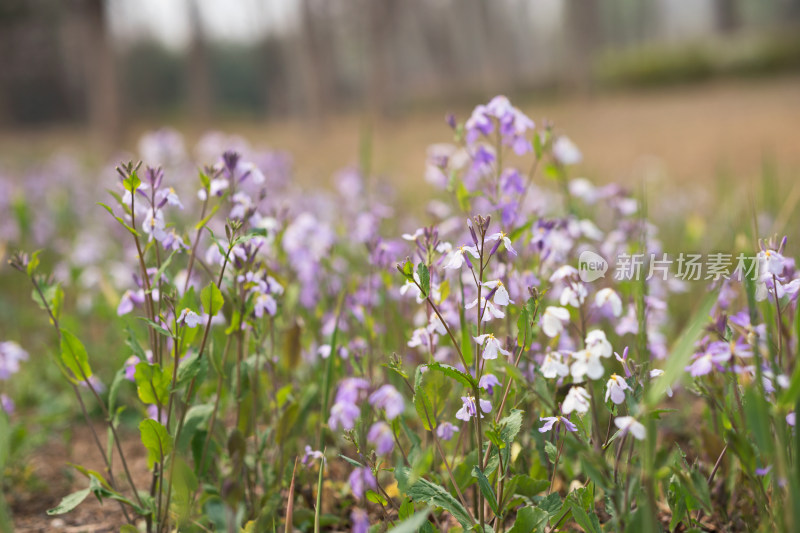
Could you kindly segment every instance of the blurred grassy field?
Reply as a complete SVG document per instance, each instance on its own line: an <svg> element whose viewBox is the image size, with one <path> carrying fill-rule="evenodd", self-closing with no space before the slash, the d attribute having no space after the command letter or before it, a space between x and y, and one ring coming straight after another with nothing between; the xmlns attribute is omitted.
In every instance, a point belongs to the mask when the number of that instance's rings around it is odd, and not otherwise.
<svg viewBox="0 0 800 533"><path fill-rule="evenodd" d="M512 101L540 125L545 119L555 123L557 131L567 134L582 149L585 161L570 172L573 177L585 176L598 183L616 182L639 188L646 183L650 213L655 220L682 235L695 234L709 246L730 246L734 227L752 226L753 211L768 211L774 217L758 229L761 235L791 230L800 196L800 74L748 79L720 79L683 85L599 91L591 95L511 94ZM424 178L426 148L431 144L451 141L453 135L443 120L448 111L465 121L474 106L488 97L472 102L459 100L452 105L428 104L374 122L357 113L330 115L316 122L298 119L281 121L242 117L216 120L211 128L245 137L253 144L287 151L293 156L296 180L306 187L330 186L335 172L358 161L363 139L369 137L371 170L395 183L399 194L397 206L409 214L421 214L426 202L420 202L420 190L429 190ZM97 165L114 158L133 157L140 134L166 125L182 132L190 149L205 131L190 123L165 119L158 122L141 120L130 124L118 151L97 145L87 131L75 127L24 131L0 131L0 171L4 166L23 168L58 151L69 151Z"/></svg>
<svg viewBox="0 0 800 533"><path fill-rule="evenodd" d="M800 75L764 79L711 81L697 84L648 89L609 91L587 96L508 95L537 122L548 119L574 140L586 156L580 172L600 182L615 181L635 183L646 173L658 172L681 185L703 183L723 171L742 178L759 174L765 158L776 160L785 171L800 169L800 151L797 137L800 121ZM269 122L239 118L215 121L212 128L242 135L253 143L289 151L294 157L298 179L307 184L328 183L333 172L357 160L361 135L367 127L372 136L373 171L393 177L401 188L415 189L423 182L424 156L427 145L450 140L450 133L444 122L445 113L452 112L464 120L477 102L450 107L443 105L409 110L370 124L359 114L332 115L315 123L299 120ZM76 152L96 159L99 153L85 130L55 127L44 130L0 131L0 164L24 163L61 149ZM135 151L137 137L144 131L166 125L174 127L186 136L189 147L203 132L190 123L165 121L132 123L120 147Z"/></svg>

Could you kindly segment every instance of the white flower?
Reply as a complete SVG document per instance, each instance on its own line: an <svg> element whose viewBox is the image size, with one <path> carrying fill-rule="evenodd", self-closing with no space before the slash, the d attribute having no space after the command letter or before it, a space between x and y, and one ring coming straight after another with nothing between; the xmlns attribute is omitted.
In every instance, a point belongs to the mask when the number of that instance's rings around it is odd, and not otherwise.
<svg viewBox="0 0 800 533"><path fill-rule="evenodd" d="M409 241L416 241L416 239L424 234L424 230L423 228L419 228L412 234L405 233L401 235L403 239Z"/></svg>
<svg viewBox="0 0 800 533"><path fill-rule="evenodd" d="M638 440L644 440L646 436L646 431L644 425L635 420L632 416L621 416L614 419L615 425L622 431L623 435L629 432Z"/></svg>
<svg viewBox="0 0 800 533"><path fill-rule="evenodd" d="M512 246L510 238L508 237L506 233L502 231L486 237L486 241L493 241L502 240L505 248L508 252L514 255L518 254Z"/></svg>
<svg viewBox="0 0 800 533"><path fill-rule="evenodd" d="M657 378L658 377L664 374L664 370L660 369L652 369L649 374L651 379ZM668 397L672 397L673 395L673 391L669 385L668 385L666 389L666 393Z"/></svg>
<svg viewBox="0 0 800 533"><path fill-rule="evenodd" d="M178 318L177 323L184 323L187 327L191 328L195 328L201 323L202 319L198 314L185 307L181 312Z"/></svg>
<svg viewBox="0 0 800 533"><path fill-rule="evenodd" d="M508 291L500 279L484 283L483 286L491 290L496 288L492 301L496 304L502 306L506 306L510 303L513 305L514 301L510 299Z"/></svg>
<svg viewBox="0 0 800 533"><path fill-rule="evenodd" d="M601 378L605 372L600 357L588 349L584 349L573 354L573 362L570 368L571 374L575 382L582 382L586 376L593 380Z"/></svg>
<svg viewBox="0 0 800 533"><path fill-rule="evenodd" d="M587 335L585 340L586 348L595 355L600 357L607 358L612 355L612 347L603 331L599 330L592 330Z"/></svg>
<svg viewBox="0 0 800 533"><path fill-rule="evenodd" d="M580 163L582 160L582 154L575 144L568 138L562 135L557 138L554 142L552 148L553 155L557 161L563 165L570 165Z"/></svg>
<svg viewBox="0 0 800 533"><path fill-rule="evenodd" d="M607 383L607 388L605 397L605 401L609 401L609 397L613 403L618 405L624 402L625 398L625 392L623 391L630 389L630 388L624 378L616 374L612 374Z"/></svg>
<svg viewBox="0 0 800 533"><path fill-rule="evenodd" d="M588 292L584 284L579 282L574 282L565 286L560 295L560 303L562 306L567 305L577 308L581 306L585 300Z"/></svg>
<svg viewBox="0 0 800 533"><path fill-rule="evenodd" d="M602 308L608 305L611 310L614 317L620 317L622 313L622 302L618 294L612 288L604 288L597 292L595 296L595 306L598 308Z"/></svg>
<svg viewBox="0 0 800 533"><path fill-rule="evenodd" d="M573 267L569 265L563 265L556 270L551 276L548 280L552 283L560 282L567 278L576 277L576 279L578 275L578 271Z"/></svg>
<svg viewBox="0 0 800 533"><path fill-rule="evenodd" d="M597 188L586 178L577 178L570 181L569 186L569 191L571 196L579 198L585 203L590 205L596 202L599 196Z"/></svg>
<svg viewBox="0 0 800 533"><path fill-rule="evenodd" d="M428 332L433 333L437 333L440 335L445 335L447 332L445 325L436 313L435 313L430 316L429 324L427 328Z"/></svg>
<svg viewBox="0 0 800 533"><path fill-rule="evenodd" d="M446 269L460 269L465 262L465 256L467 253L477 259L480 257L476 247L472 246L461 246L451 251L446 263L443 268Z"/></svg>
<svg viewBox="0 0 800 533"><path fill-rule="evenodd" d="M429 337L430 333L426 327L422 327L414 330L411 338L407 344L407 346L412 348L420 346L427 346L429 343Z"/></svg>
<svg viewBox="0 0 800 533"><path fill-rule="evenodd" d="M552 379L557 377L564 377L569 374L569 369L568 365L564 363L562 354L559 352L550 352L545 355L545 359L540 368L541 373L545 378Z"/></svg>
<svg viewBox="0 0 800 533"><path fill-rule="evenodd" d="M164 202L170 205L180 207L178 208L183 209L183 206L174 188L170 187L159 190L156 194L156 203L160 204Z"/></svg>
<svg viewBox="0 0 800 533"><path fill-rule="evenodd" d="M510 356L512 354L503 348L499 340L495 338L493 334L485 334L475 337L473 337L475 341L481 345L486 344L483 353L483 359L497 359L498 352L506 356Z"/></svg>
<svg viewBox="0 0 800 533"><path fill-rule="evenodd" d="M562 411L565 415L575 411L582 414L588 412L590 405L589 401L590 397L588 393L584 387L575 386L570 389L566 396L562 405Z"/></svg>
<svg viewBox="0 0 800 533"><path fill-rule="evenodd" d="M544 311L541 322L543 331L548 337L553 338L557 336L563 331L564 327L569 321L569 312L566 308L560 307L548 306Z"/></svg>
<svg viewBox="0 0 800 533"><path fill-rule="evenodd" d="M491 301L487 301L485 297L481 296L480 300L483 311L481 321L486 322L490 321L493 318L505 318L505 313L496 307ZM465 306L465 309L471 309L479 303L477 298Z"/></svg>

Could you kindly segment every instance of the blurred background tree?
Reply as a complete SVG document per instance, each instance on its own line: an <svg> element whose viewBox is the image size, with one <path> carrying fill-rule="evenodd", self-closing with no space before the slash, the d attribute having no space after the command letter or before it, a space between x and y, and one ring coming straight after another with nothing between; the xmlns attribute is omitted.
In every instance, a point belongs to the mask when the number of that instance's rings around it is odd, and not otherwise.
<svg viewBox="0 0 800 533"><path fill-rule="evenodd" d="M130 120L150 116L182 119L203 128L220 116L301 117L318 124L328 114L352 110L390 116L410 107L473 99L496 92L593 92L607 87L684 82L715 77L800 69L800 0L651 0L336 0L229 0L223 3L210 0L3 0L0 4L0 128L82 123L99 139L114 142Z"/></svg>

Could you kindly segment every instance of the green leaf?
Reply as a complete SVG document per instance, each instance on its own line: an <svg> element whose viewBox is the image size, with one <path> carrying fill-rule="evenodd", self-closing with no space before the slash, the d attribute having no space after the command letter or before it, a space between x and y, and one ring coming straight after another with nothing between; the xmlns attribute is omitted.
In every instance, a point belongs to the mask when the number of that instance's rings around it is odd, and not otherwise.
<svg viewBox="0 0 800 533"><path fill-rule="evenodd" d="M412 500L427 503L434 506L443 508L455 517L464 529L471 528L474 524L467 511L458 500L442 487L424 479L420 479L408 488L407 494Z"/></svg>
<svg viewBox="0 0 800 533"><path fill-rule="evenodd" d="M162 335L169 338L173 338L173 334L168 330L163 327L159 324L145 317L138 316L136 318L145 322L150 326L150 328Z"/></svg>
<svg viewBox="0 0 800 533"><path fill-rule="evenodd" d="M421 529L427 522L431 509L428 508L415 513L394 527L390 529L388 533L415 533Z"/></svg>
<svg viewBox="0 0 800 533"><path fill-rule="evenodd" d="M417 268L417 272L419 279L419 284L422 291L422 295L426 297L430 295L430 273L427 266L423 263L419 263Z"/></svg>
<svg viewBox="0 0 800 533"><path fill-rule="evenodd" d="M139 425L142 443L148 451L148 468L151 470L156 462L163 462L163 458L167 456L171 451L173 446L173 439L168 433L165 427L157 421L152 419L145 419Z"/></svg>
<svg viewBox="0 0 800 533"><path fill-rule="evenodd" d="M508 531L508 533L528 533L539 532L543 530L549 519L549 514L541 508L533 507L525 507L518 510L514 524Z"/></svg>
<svg viewBox="0 0 800 533"><path fill-rule="evenodd" d="M213 282L201 291L201 303L205 312L212 316L216 314L221 309L224 304L224 298L218 287Z"/></svg>
<svg viewBox="0 0 800 533"><path fill-rule="evenodd" d="M387 505L387 501L383 496L372 490L368 489L365 495L367 500L373 503L385 506Z"/></svg>
<svg viewBox="0 0 800 533"><path fill-rule="evenodd" d="M562 503L560 495L556 492L554 492L541 499L537 502L539 508L543 510L548 513L551 518L560 512L562 508Z"/></svg>
<svg viewBox="0 0 800 533"><path fill-rule="evenodd" d="M33 252L29 260L27 268L27 275L30 276L34 273L38 266L39 266L40 262L39 256L42 250L37 250Z"/></svg>
<svg viewBox="0 0 800 533"><path fill-rule="evenodd" d="M126 372L124 366L116 373L109 389L108 400L108 412L114 412L116 408L116 402L120 386L126 381Z"/></svg>
<svg viewBox="0 0 800 533"><path fill-rule="evenodd" d="M186 383L200 375L208 369L208 358L203 357L198 353L197 355L181 363L178 369L178 374L177 376L179 385Z"/></svg>
<svg viewBox="0 0 800 533"><path fill-rule="evenodd" d="M111 207L101 202L98 202L98 206L99 205L107 210L117 221L119 223L133 235L138 237L139 233L133 228L129 225L120 217L115 214Z"/></svg>
<svg viewBox="0 0 800 533"><path fill-rule="evenodd" d="M75 492L63 498L57 506L46 511L48 515L56 515L68 513L74 509L87 498L90 493L90 489L88 488Z"/></svg>
<svg viewBox="0 0 800 533"><path fill-rule="evenodd" d="M171 377L168 372L164 372L158 364L152 364L143 361L137 364L134 375L134 379L136 383L138 396L143 403L148 404L153 404L166 405L168 400Z"/></svg>
<svg viewBox="0 0 800 533"><path fill-rule="evenodd" d="M61 361L72 373L75 379L79 381L88 380L92 375L92 371L89 364L88 355L84 346L76 336L66 330L61 329Z"/></svg>
<svg viewBox="0 0 800 533"><path fill-rule="evenodd" d="M356 467L364 468L363 464L357 461L342 454L339 454L339 457L343 459L352 465Z"/></svg>
<svg viewBox="0 0 800 533"><path fill-rule="evenodd" d="M547 455L548 459L551 464L555 464L556 459L557 455L557 448L553 443L549 441L545 441L545 451Z"/></svg>
<svg viewBox="0 0 800 533"><path fill-rule="evenodd" d="M516 492L526 497L531 498L548 489L550 482L546 479L532 479L530 476L523 474L514 477L516 481Z"/></svg>
<svg viewBox="0 0 800 533"><path fill-rule="evenodd" d="M509 447L521 429L523 418L523 410L513 409L509 415L500 420L500 425L502 429L500 431L500 437Z"/></svg>
<svg viewBox="0 0 800 533"><path fill-rule="evenodd" d="M597 515L594 512L588 513L584 510L582 506L575 502L571 502L570 509L575 520L585 533L602 533Z"/></svg>
<svg viewBox="0 0 800 533"><path fill-rule="evenodd" d="M187 411L185 423L176 447L182 452L187 449L198 428L203 424L207 422L210 417L213 410L213 404L203 404L193 406Z"/></svg>
<svg viewBox="0 0 800 533"><path fill-rule="evenodd" d="M434 362L426 365L428 369L440 372L456 380L465 386L471 389L477 386L477 383L472 376L456 368L449 365Z"/></svg>
<svg viewBox="0 0 800 533"><path fill-rule="evenodd" d="M218 202L212 209L208 215L201 220L195 225L195 229L198 230L202 229L213 217L216 213L222 204L222 202Z"/></svg>
<svg viewBox="0 0 800 533"><path fill-rule="evenodd" d="M425 429L431 432L434 415L433 405L427 395L422 385L424 374L422 371L424 364L417 367L415 375L414 396L413 400L416 411Z"/></svg>
<svg viewBox="0 0 800 533"><path fill-rule="evenodd" d="M705 298L688 323L677 342L669 353L663 375L651 382L646 395L646 403L650 406L655 406L664 396L668 387L673 386L686 374L684 369L695 350L695 342L704 332L710 310L717 300L716 291L711 291Z"/></svg>
<svg viewBox="0 0 800 533"><path fill-rule="evenodd" d="M467 212L471 211L470 200L470 194L463 182L459 181L455 191L457 200L462 211Z"/></svg>
<svg viewBox="0 0 800 533"><path fill-rule="evenodd" d="M496 497L492 488L491 484L482 471L475 465L472 470L472 474L477 480L481 492L494 513L498 515L498 507Z"/></svg>
<svg viewBox="0 0 800 533"><path fill-rule="evenodd" d="M141 184L141 180L138 177L138 173L134 170L128 177L123 180L123 185L126 190L132 193L136 191Z"/></svg>

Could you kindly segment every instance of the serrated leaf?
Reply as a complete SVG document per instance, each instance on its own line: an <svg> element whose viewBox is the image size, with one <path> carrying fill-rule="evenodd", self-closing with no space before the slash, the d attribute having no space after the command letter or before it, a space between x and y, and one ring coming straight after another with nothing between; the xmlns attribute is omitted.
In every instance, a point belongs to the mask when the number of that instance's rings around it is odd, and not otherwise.
<svg viewBox="0 0 800 533"><path fill-rule="evenodd" d="M408 488L407 494L412 500L443 508L455 517L462 527L466 529L471 528L474 524L467 511L458 500L442 487L424 479L420 479Z"/></svg>
<svg viewBox="0 0 800 533"><path fill-rule="evenodd" d="M163 458L167 456L172 451L173 443L172 437L168 433L165 427L157 421L152 419L145 419L139 425L141 440L148 452L148 468L151 470L156 462L163 462Z"/></svg>
<svg viewBox="0 0 800 533"><path fill-rule="evenodd" d="M428 521L428 517L432 509L428 508L423 510L419 511L408 517L394 527L390 529L388 533L415 533L421 529ZM411 508L413 511L413 506Z"/></svg>
<svg viewBox="0 0 800 533"><path fill-rule="evenodd" d="M509 415L501 419L499 423L501 427L500 433L500 437L506 444L510 446L516 436L520 432L523 420L523 410L513 409Z"/></svg>
<svg viewBox="0 0 800 533"><path fill-rule="evenodd" d="M525 507L518 510L514 524L508 531L508 533L539 533L547 523L549 519L549 514L541 508L533 507Z"/></svg>
<svg viewBox="0 0 800 533"><path fill-rule="evenodd" d="M588 513L582 508L582 506L575 502L571 502L570 509L575 520L585 533L602 533L598 517L594 512Z"/></svg>

